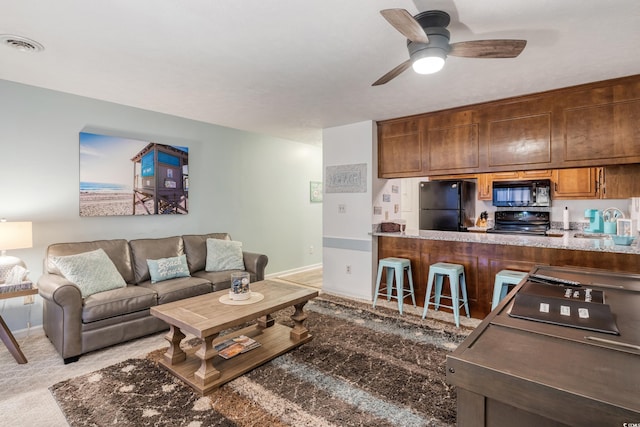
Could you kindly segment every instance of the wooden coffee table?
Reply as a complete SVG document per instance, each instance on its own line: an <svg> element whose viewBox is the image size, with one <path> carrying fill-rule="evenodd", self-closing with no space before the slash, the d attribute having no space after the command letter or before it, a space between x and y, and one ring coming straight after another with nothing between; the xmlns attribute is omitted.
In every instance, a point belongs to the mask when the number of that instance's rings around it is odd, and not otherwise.
<svg viewBox="0 0 640 427"><path fill-rule="evenodd" d="M165 337L170 343L161 363L164 367L187 383L202 395L288 351L311 340L312 336L303 324L306 317L303 308L307 301L319 295L318 291L304 287L266 280L251 284L251 291L265 296L262 300L246 304L231 305L220 302L220 297L228 294L228 289L150 308L151 314L170 324L170 331ZM261 346L227 360L219 357L215 347L217 343L239 335L245 335L258 341ZM291 306L296 307L291 317L294 323L293 328L275 323L270 313ZM200 348L184 351L179 344L185 337L186 332L203 340ZM257 319L257 323L223 336L219 337L220 332Z"/></svg>

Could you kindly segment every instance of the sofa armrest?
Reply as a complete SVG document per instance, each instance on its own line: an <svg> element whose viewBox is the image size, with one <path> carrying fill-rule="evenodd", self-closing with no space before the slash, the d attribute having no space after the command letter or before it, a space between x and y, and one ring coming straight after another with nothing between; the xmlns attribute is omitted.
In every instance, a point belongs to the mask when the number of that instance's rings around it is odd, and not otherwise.
<svg viewBox="0 0 640 427"><path fill-rule="evenodd" d="M255 274L256 277L256 281L260 281L264 280L265 269L268 262L268 257L263 254L254 253L250 252L243 252L243 259L246 271Z"/></svg>
<svg viewBox="0 0 640 427"><path fill-rule="evenodd" d="M38 281L39 294L43 299L43 329L60 354L66 361L80 355L82 351L82 344L81 329L83 301L80 289L72 282L57 274L45 273Z"/></svg>

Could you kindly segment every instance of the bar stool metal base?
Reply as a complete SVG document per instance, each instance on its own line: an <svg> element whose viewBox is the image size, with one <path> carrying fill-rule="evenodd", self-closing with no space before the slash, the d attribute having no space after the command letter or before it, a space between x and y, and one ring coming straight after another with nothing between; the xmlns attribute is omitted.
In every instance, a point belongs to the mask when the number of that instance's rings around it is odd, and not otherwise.
<svg viewBox="0 0 640 427"><path fill-rule="evenodd" d="M431 265L429 269L429 275L422 318L425 318L430 304L435 306L435 310L442 306L453 310L456 326L460 327L459 318L460 307L464 307L467 317L470 317L468 303L466 288L466 282L463 265L440 262ZM442 285L444 275L449 278L451 297L446 296L442 296ZM450 299L452 305L445 305L440 303L441 298ZM431 302L431 291L435 280L434 303ZM462 301L460 301L459 290L462 296Z"/></svg>
<svg viewBox="0 0 640 427"><path fill-rule="evenodd" d="M394 298L398 300L398 309L400 314L403 314L403 302L404 298L411 296L414 307L416 307L415 295L414 291L411 264L409 259L390 257L379 260L376 286L373 303L375 308L378 296L386 296L388 302ZM383 269L386 269L386 284L381 290L380 288ZM404 288L404 274L406 270L408 277L408 288ZM393 286L394 276L396 284L396 295L393 295Z"/></svg>

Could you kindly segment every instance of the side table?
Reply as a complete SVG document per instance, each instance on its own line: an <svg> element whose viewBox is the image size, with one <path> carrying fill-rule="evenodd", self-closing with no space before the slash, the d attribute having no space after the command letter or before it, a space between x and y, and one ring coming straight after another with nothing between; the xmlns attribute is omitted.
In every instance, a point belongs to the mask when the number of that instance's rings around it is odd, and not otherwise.
<svg viewBox="0 0 640 427"><path fill-rule="evenodd" d="M21 364L25 364L28 362L25 356L21 350L15 338L0 315L0 337L9 351L13 356L17 363ZM34 287L30 289L0 293L0 300L5 299L18 297L38 294L38 289Z"/></svg>

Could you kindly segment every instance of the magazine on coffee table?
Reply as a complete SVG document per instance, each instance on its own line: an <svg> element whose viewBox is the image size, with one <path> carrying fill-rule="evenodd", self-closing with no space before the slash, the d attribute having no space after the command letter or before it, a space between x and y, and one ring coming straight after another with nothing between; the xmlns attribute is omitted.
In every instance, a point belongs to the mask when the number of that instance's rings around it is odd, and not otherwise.
<svg viewBox="0 0 640 427"><path fill-rule="evenodd" d="M244 335L239 336L231 339L226 340L215 345L215 348L220 356L226 359L229 359L239 354L247 352L251 350L260 346L260 343L255 340Z"/></svg>

